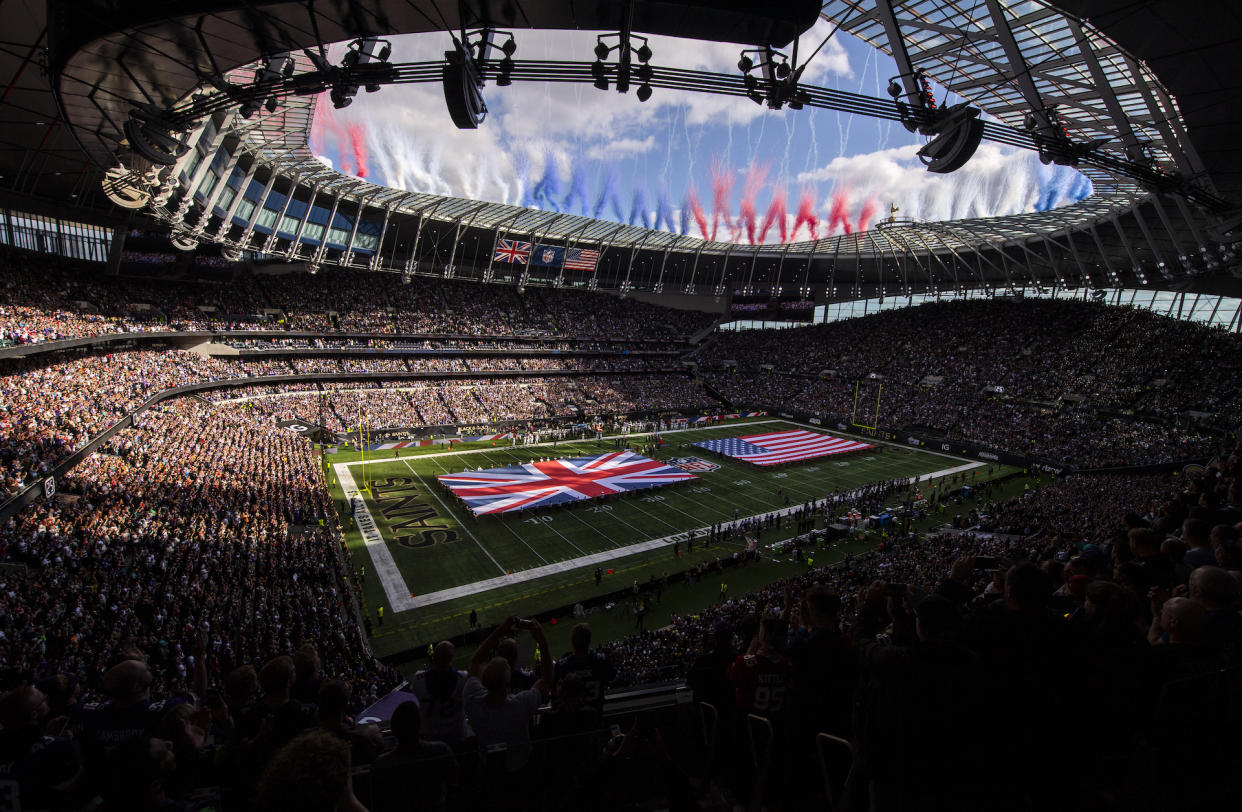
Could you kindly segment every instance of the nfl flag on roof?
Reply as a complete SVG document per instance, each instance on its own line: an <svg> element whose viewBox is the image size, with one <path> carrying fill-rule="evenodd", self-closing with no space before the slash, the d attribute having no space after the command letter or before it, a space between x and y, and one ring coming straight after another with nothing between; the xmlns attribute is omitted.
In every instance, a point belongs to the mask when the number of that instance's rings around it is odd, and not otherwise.
<svg viewBox="0 0 1242 812"><path fill-rule="evenodd" d="M476 515L497 514L590 499L630 491L652 488L697 478L681 469L627 451L594 456L554 460L439 476L438 480L454 494Z"/></svg>
<svg viewBox="0 0 1242 812"><path fill-rule="evenodd" d="M792 430L772 433L698 442L693 445L757 465L768 466L873 448L873 445L803 430Z"/></svg>
<svg viewBox="0 0 1242 812"><path fill-rule="evenodd" d="M594 250L543 244L536 244L532 249L530 262L531 266L539 266L559 268L563 267L568 270L594 271L598 262L599 252Z"/></svg>
<svg viewBox="0 0 1242 812"><path fill-rule="evenodd" d="M492 261L526 265L531 254L531 243L504 239L498 239Z"/></svg>

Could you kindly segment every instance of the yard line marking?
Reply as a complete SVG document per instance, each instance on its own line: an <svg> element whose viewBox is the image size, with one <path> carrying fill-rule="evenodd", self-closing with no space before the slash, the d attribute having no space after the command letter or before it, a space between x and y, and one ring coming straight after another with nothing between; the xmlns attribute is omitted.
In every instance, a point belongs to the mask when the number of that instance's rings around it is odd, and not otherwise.
<svg viewBox="0 0 1242 812"><path fill-rule="evenodd" d="M423 487L435 497L437 501L445 511L447 517L452 518L452 514L448 507L440 498L439 494L429 487L418 473L410 466L408 462L405 462L406 467L413 473ZM502 573L506 570L479 541L469 529L464 524L459 522L461 528L496 566Z"/></svg>
<svg viewBox="0 0 1242 812"><path fill-rule="evenodd" d="M523 537L516 532L505 522L501 520L501 525L522 544L528 548L534 555L546 564L550 562L545 558L528 543L527 543ZM447 469L437 461L433 461L443 472L448 473ZM465 525L459 520L458 525ZM405 464L410 467L408 463Z"/></svg>

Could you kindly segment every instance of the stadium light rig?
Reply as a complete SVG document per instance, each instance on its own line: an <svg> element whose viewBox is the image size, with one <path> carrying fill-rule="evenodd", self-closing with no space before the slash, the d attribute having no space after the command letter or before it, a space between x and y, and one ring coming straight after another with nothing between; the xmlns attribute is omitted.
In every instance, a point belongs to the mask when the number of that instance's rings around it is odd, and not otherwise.
<svg viewBox="0 0 1242 812"><path fill-rule="evenodd" d="M364 86L367 93L377 92L387 77L365 75L375 72L371 66L386 66L390 72L393 68L388 62L392 47L390 42L373 37L357 39L350 43L341 63L339 70L333 71L335 78L329 90L330 99L336 109L343 109L351 104L360 87Z"/></svg>
<svg viewBox="0 0 1242 812"><path fill-rule="evenodd" d="M653 70L649 62L653 54L646 37L631 34L625 30L618 32L598 35L594 52L596 60L591 67L594 87L601 90L609 90L608 66L606 61L612 52L619 52L614 85L619 93L627 93L632 80L639 83L635 93L640 102L648 101L652 94L651 82ZM641 41L641 45L635 48L631 40ZM636 58L640 64L635 68L632 60ZM613 37L617 40L616 44L609 44Z"/></svg>
<svg viewBox="0 0 1242 812"><path fill-rule="evenodd" d="M951 173L965 165L977 150L984 133L984 122L980 117L980 110L964 102L944 107L936 103L930 82L924 71L916 68L889 78L887 92L896 102L901 123L910 132L930 136L931 140L918 150L917 155L928 171L939 174Z"/></svg>
<svg viewBox="0 0 1242 812"><path fill-rule="evenodd" d="M793 65L797 59L797 43L795 40L793 58L770 47L742 50L737 66L742 75L747 97L757 104L766 104L770 109L777 110L787 105L792 109L802 109L810 100L809 94L798 86L798 82L805 68L805 64L795 69ZM762 78L753 73L757 68Z"/></svg>

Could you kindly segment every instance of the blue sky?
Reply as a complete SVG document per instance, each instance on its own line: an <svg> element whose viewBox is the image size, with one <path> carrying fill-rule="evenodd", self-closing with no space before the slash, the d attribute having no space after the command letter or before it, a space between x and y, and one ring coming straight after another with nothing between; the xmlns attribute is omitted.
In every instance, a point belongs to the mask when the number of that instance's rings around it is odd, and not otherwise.
<svg viewBox="0 0 1242 812"><path fill-rule="evenodd" d="M490 115L477 131L458 131L449 121L439 84L389 86L374 94L360 93L351 107L337 112L321 97L311 149L340 170L398 188L560 210L742 242L780 242L782 221L789 239L822 236L868 226L897 206L898 216L929 220L1016 213L1062 205L1087 195L1091 185L1074 170L1040 165L1034 154L985 143L966 167L947 177L926 173L913 154L924 140L898 125L861 116L812 109L771 111L746 99L656 89L649 102L587 85L521 83L484 89ZM896 68L891 58L844 34L837 34L809 65L804 82L881 97ZM735 73L741 46L652 37L653 64ZM517 58L593 60L594 32L517 31ZM404 36L394 40L394 62L437 59L450 44L446 34ZM830 29L823 21L802 37L803 54L817 46Z"/></svg>

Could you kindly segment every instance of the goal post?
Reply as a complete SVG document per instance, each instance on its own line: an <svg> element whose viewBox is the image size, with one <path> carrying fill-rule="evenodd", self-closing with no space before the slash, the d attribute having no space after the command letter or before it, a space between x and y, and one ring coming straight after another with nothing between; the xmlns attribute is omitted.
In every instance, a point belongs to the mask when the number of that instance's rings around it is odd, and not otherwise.
<svg viewBox="0 0 1242 812"><path fill-rule="evenodd" d="M876 431L878 427L882 393L882 384L877 384L874 413L859 415L859 403L862 393L861 387L862 381L856 381L855 392L851 425L858 428ZM869 423L860 422L860 419L869 421ZM869 403L869 396L866 403Z"/></svg>

